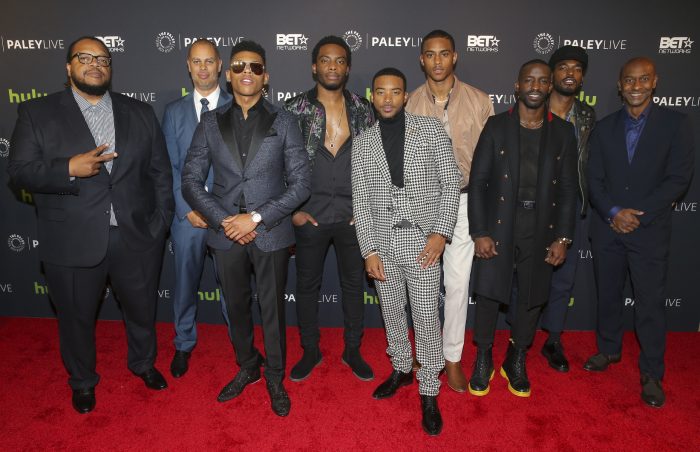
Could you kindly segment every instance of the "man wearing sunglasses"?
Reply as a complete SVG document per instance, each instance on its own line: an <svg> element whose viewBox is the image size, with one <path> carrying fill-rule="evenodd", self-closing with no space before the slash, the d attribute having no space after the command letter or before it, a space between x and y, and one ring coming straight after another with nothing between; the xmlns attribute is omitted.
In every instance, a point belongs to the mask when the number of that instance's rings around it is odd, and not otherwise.
<svg viewBox="0 0 700 452"><path fill-rule="evenodd" d="M20 105L12 140L8 172L16 185L33 192L38 214L39 252L53 304L56 308L62 359L70 377L73 407L80 413L88 413L95 408L95 387L100 379L96 372L95 321L108 278L123 311L128 345L127 363L130 370L143 379L148 388L157 390L167 388L166 380L154 367L156 352L155 319L158 283L166 234L174 211L171 168L161 129L152 108L146 104L108 90L111 82L111 56L105 45L95 37L81 37L69 46L66 67L68 81L67 90Z"/></svg>
<svg viewBox="0 0 700 452"><path fill-rule="evenodd" d="M183 198L181 188L181 172L191 140L202 113L230 103L231 95L220 89L218 81L222 66L222 61L215 44L202 38L190 46L187 59L187 66L194 88L193 92L168 104L163 119L163 130L172 166L176 214L171 226L171 239L173 244L175 267L175 286L173 292L174 325L176 334L174 339L175 353L171 363L171 373L176 379L182 376L188 371L188 361L197 341L197 331L195 322L197 305L197 293L207 252L206 241L207 222ZM207 179L207 189L212 190L213 172L210 170ZM222 308L224 319L228 322L225 310L225 305L222 298Z"/></svg>
<svg viewBox="0 0 700 452"><path fill-rule="evenodd" d="M265 65L265 50L253 41L242 41L232 48L229 69L225 72L233 92L233 105L203 114L192 141L183 170L182 183L183 196L190 206L201 214L210 227L207 242L213 251L230 321L229 332L240 368L234 379L223 388L218 397L221 403L239 396L247 385L260 380L263 361L265 366L264 372L273 412L281 417L289 414L291 403L283 385L286 352L285 289L290 246L295 243L290 214L310 195L310 171L308 157L303 147L302 135L295 117L266 101L262 95L269 78ZM265 360L253 344L253 328L250 277L254 273L264 336ZM205 187L210 166L214 171L213 190L207 191Z"/></svg>
<svg viewBox="0 0 700 452"><path fill-rule="evenodd" d="M367 100L345 89L351 66L351 51L343 39L336 36L326 36L318 42L312 52L312 73L317 83L314 88L289 100L284 107L298 117L303 133L309 160L313 166L310 199L296 211L292 219L295 227L296 243L297 295L296 307L302 345L304 352L302 359L292 368L290 375L292 381L304 381L321 361L322 357L319 349L318 302L326 254L332 242L335 250L342 290L342 304L345 330L344 334L345 346L341 361L349 367L355 376L364 381L372 380L374 376L371 368L360 355L360 344L363 332L364 305L363 300L364 267L353 220L351 178L351 152L353 138L366 129L374 122L374 115Z"/></svg>

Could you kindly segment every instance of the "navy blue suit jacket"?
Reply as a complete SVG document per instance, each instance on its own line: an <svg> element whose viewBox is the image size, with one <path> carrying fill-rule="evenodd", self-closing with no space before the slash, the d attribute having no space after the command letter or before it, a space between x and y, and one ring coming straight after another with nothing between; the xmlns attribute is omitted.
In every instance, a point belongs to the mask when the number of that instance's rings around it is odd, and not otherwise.
<svg viewBox="0 0 700 452"><path fill-rule="evenodd" d="M166 106L162 126L173 171L173 188L175 200L175 213L178 218L183 220L189 212L193 210L183 198L181 190L181 173L191 141L198 123L192 92L185 96L171 102ZM216 107L221 107L231 102L232 96L222 89ZM212 173L210 172L207 182L207 186L210 190L212 186Z"/></svg>
<svg viewBox="0 0 700 452"><path fill-rule="evenodd" d="M628 160L625 136L625 108L609 115L598 122L590 138L590 150L588 173L590 200L600 219L607 223L610 210L615 206L636 209L645 212L639 218L642 227L649 227L670 221L673 203L681 197L689 186L694 168L694 146L690 119L682 113L652 105L631 164Z"/></svg>

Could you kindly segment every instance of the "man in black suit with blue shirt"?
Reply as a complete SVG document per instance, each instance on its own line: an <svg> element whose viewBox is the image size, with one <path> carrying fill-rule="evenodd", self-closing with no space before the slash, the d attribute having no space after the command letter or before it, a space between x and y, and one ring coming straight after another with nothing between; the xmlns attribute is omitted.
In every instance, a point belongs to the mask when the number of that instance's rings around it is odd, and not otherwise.
<svg viewBox="0 0 700 452"><path fill-rule="evenodd" d="M591 136L588 179L591 203L596 212L591 221L591 236L598 295L597 353L584 364L584 369L591 371L605 371L609 365L620 361L623 335L623 288L629 272L635 299L635 327L641 350L639 361L643 401L653 407L661 407L666 402L661 383L664 374L666 273L667 275L673 204L688 189L694 168L694 146L690 120L686 115L655 105L652 98L658 79L654 63L649 58L637 57L625 63L620 72L618 86L624 105L620 110L602 119Z"/></svg>
<svg viewBox="0 0 700 452"><path fill-rule="evenodd" d="M213 250L230 320L229 332L235 351L240 370L233 380L223 388L218 397L221 403L239 396L246 386L259 380L263 358L253 344L253 330L250 277L254 271L263 325L265 352L265 376L273 411L281 417L289 414L291 403L282 382L284 376L286 351L284 297L289 255L288 247L295 242L290 214L310 195L310 169L299 126L294 116L272 105L264 99L262 92L269 79L265 66L265 50L253 41L242 41L232 48L229 69L225 72L234 94L233 105L203 115L194 135L183 170L182 189L185 200L204 217L209 226L208 244ZM214 173L212 192L204 190L210 166Z"/></svg>

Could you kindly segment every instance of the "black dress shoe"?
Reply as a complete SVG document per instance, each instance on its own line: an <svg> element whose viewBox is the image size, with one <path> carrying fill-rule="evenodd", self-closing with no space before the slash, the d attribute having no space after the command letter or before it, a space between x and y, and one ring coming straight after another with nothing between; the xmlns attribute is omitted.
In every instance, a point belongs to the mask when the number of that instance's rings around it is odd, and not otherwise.
<svg viewBox="0 0 700 452"><path fill-rule="evenodd" d="M162 390L167 388L167 382L163 376L156 368L152 367L143 373L138 375L144 382L146 386L150 389L157 390Z"/></svg>
<svg viewBox="0 0 700 452"><path fill-rule="evenodd" d="M609 355L601 353L596 353L598 354L592 356L585 362L583 366L584 370L598 372L605 371L611 363L617 363L621 361L621 354Z"/></svg>
<svg viewBox="0 0 700 452"><path fill-rule="evenodd" d="M92 388L73 389L72 394L72 406L77 412L81 414L85 414L91 412L94 408L96 403L94 387L90 387Z"/></svg>
<svg viewBox="0 0 700 452"><path fill-rule="evenodd" d="M531 387L527 376L526 367L526 359L527 349L514 347L513 343L510 343L507 352L506 358L500 370L500 374L508 381L508 388L511 393L519 397L530 397Z"/></svg>
<svg viewBox="0 0 700 452"><path fill-rule="evenodd" d="M551 343L545 343L541 350L542 355L546 358L550 367L560 372L569 372L569 363L564 354L561 342L556 341Z"/></svg>
<svg viewBox="0 0 700 452"><path fill-rule="evenodd" d="M436 396L421 395L422 419L422 426L425 432L432 436L438 435L441 431L443 426L442 418L438 406Z"/></svg>
<svg viewBox="0 0 700 452"><path fill-rule="evenodd" d="M316 347L312 348L304 349L303 357L301 359L292 369L290 373L290 380L294 382L302 381L309 377L313 369L322 363L322 356L319 349Z"/></svg>
<svg viewBox="0 0 700 452"><path fill-rule="evenodd" d="M642 389L641 396L642 400L648 405L655 408L661 408L665 402L665 396L660 380L651 377L647 375L641 375L641 381Z"/></svg>
<svg viewBox="0 0 700 452"><path fill-rule="evenodd" d="M247 385L255 383L261 379L261 373L258 366L251 370L241 368L232 381L229 382L220 392L217 398L218 402L225 402L239 396Z"/></svg>
<svg viewBox="0 0 700 452"><path fill-rule="evenodd" d="M277 382L276 381L266 380L266 385L271 401L271 407L273 412L280 417L284 417L289 414L291 406L291 402L287 393L281 381Z"/></svg>
<svg viewBox="0 0 700 452"><path fill-rule="evenodd" d="M412 372L403 373L397 370L393 370L390 376L382 383L377 387L372 396L376 399L385 399L393 396L400 387L410 385L413 381L413 376Z"/></svg>
<svg viewBox="0 0 700 452"><path fill-rule="evenodd" d="M469 381L468 389L471 394L477 396L484 396L488 394L490 390L490 382L493 378L494 374L494 369L492 357L492 346L486 347L477 347L477 355L475 360L471 377Z"/></svg>
<svg viewBox="0 0 700 452"><path fill-rule="evenodd" d="M178 378L182 376L187 372L188 368L188 361L191 355L191 352L176 350L172 361L170 367L171 373L173 377Z"/></svg>
<svg viewBox="0 0 700 452"><path fill-rule="evenodd" d="M359 347L345 348L341 359L342 363L350 367L354 375L359 379L363 381L370 381L374 379L374 375L370 366L365 362L360 353Z"/></svg>

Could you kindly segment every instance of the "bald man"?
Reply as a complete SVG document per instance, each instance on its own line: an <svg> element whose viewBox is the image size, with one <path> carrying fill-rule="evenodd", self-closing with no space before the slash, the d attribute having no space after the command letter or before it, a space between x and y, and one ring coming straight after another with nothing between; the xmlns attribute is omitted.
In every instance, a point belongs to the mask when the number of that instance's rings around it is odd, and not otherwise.
<svg viewBox="0 0 700 452"><path fill-rule="evenodd" d="M623 289L629 272L634 294L635 329L641 348L639 363L642 389L641 398L648 406L661 407L666 402L661 382L664 375L666 274L667 274L673 203L685 193L692 177L694 166L693 135L689 118L684 114L654 105L652 99L658 80L654 63L649 58L637 57L623 64L617 85L624 104L620 110L602 119L591 135L588 179L591 204L597 214L592 215L590 229L598 294L597 353L584 364L584 369L590 371L605 371L609 365L620 361L623 335Z"/></svg>

